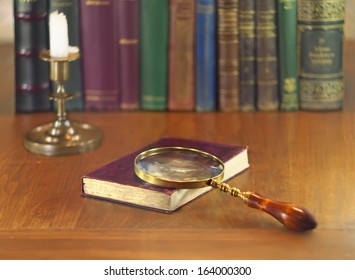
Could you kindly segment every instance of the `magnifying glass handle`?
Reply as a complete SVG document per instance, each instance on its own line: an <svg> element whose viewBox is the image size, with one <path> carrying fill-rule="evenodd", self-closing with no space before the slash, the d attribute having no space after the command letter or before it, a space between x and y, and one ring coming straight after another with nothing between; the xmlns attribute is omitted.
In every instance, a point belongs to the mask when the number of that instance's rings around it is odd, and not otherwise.
<svg viewBox="0 0 355 280"><path fill-rule="evenodd" d="M246 204L250 207L260 210L271 215L288 228L293 230L300 231L312 230L317 227L317 222L314 216L310 211L303 207L300 207L292 203L282 202L272 200L265 197L257 193L253 192L242 192L236 188L232 188L227 184L218 182L214 180L211 180L211 186L225 192L229 192L232 196L239 197Z"/></svg>
<svg viewBox="0 0 355 280"><path fill-rule="evenodd" d="M317 225L316 219L310 211L303 207L298 206L292 203L274 201L264 197L257 193L253 192L246 192L247 199L245 203L250 207L258 209L263 211L271 215L287 227L293 230L300 231L310 230L314 229Z"/></svg>

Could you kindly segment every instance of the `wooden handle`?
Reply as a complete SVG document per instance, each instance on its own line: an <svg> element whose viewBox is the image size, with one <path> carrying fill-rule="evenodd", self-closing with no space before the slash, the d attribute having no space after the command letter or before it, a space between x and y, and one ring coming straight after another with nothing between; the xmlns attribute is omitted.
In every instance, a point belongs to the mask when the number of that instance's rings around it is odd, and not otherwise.
<svg viewBox="0 0 355 280"><path fill-rule="evenodd" d="M211 179L208 184L213 187L219 189L224 192L230 193L233 197L238 197L246 204L250 207L258 209L263 211L269 214L275 218L284 225L290 229L298 231L303 231L315 229L317 225L317 222L314 216L306 209L302 207L297 206L292 203L280 202L271 200L260 195L254 192L241 192L238 188L232 187L225 183L221 183L214 179Z"/></svg>
<svg viewBox="0 0 355 280"><path fill-rule="evenodd" d="M264 197L257 193L253 192L249 192L247 196L247 200L244 202L249 206L261 210L269 214L275 218L280 222L290 229L298 231L303 231L315 229L317 225L317 222L313 214L311 213L305 208L297 206L295 204L283 202L274 201Z"/></svg>

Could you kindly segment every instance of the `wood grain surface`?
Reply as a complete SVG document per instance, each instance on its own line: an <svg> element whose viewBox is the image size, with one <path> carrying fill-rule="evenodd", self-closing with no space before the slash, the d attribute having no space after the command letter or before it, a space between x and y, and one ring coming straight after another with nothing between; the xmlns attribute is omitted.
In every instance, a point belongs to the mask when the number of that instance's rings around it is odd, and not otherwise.
<svg viewBox="0 0 355 280"><path fill-rule="evenodd" d="M70 118L95 124L103 130L105 137L102 146L96 150L85 154L59 157L44 157L27 152L23 146L23 136L32 127L54 120L54 113L13 114L10 109L14 92L13 55L11 45L0 47L0 62L1 79L0 88L1 104L0 129L0 259L355 259L355 102L354 98L355 84L355 43L347 43L346 48L346 93L344 110L334 112L303 112L210 113L124 112L98 113L71 113ZM230 185L238 187L243 191L254 191L276 200L293 202L310 210L317 217L318 227L313 231L302 233L289 231L267 214L248 207L236 199L217 190L213 190L171 214L164 214L100 200L81 197L81 176L162 136L183 137L248 146L251 168L229 181Z"/></svg>

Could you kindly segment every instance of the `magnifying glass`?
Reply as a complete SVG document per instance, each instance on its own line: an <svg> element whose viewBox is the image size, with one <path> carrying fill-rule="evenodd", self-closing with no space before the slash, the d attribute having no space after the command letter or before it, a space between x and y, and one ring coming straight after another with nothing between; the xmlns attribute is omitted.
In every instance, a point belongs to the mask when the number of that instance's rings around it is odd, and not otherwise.
<svg viewBox="0 0 355 280"><path fill-rule="evenodd" d="M243 192L237 188L231 187L227 184L221 182L224 174L224 164L220 159L213 155L206 152L195 149L182 147L163 147L147 150L141 153L136 157L134 162L135 174L141 179L149 183L164 187L171 188L185 189L190 188L199 188L209 186L219 189L224 192L229 193L233 196L239 198L248 206L262 211L271 215L288 228L297 231L302 231L314 229L317 225L315 217L306 208L298 206L292 203L280 202L269 199L257 193L248 191Z"/></svg>

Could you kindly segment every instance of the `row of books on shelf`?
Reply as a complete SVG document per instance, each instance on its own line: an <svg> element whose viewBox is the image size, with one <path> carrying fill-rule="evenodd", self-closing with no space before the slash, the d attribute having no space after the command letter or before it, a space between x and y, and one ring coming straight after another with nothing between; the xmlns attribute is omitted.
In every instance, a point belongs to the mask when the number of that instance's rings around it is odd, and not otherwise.
<svg viewBox="0 0 355 280"><path fill-rule="evenodd" d="M71 77L65 86L67 91L79 93L80 97L68 101L68 110L102 111L123 110L235 111L315 110L341 109L344 95L343 55L345 0L323 0L319 1L295 0L125 0L45 0L27 1L15 0L14 4L16 76L16 112L30 112L51 110L53 106L47 96L56 89L49 79L49 64L39 59L39 53L48 48L48 14L54 11L62 12L67 16L69 28L69 44L80 48L81 59L70 63Z"/></svg>

